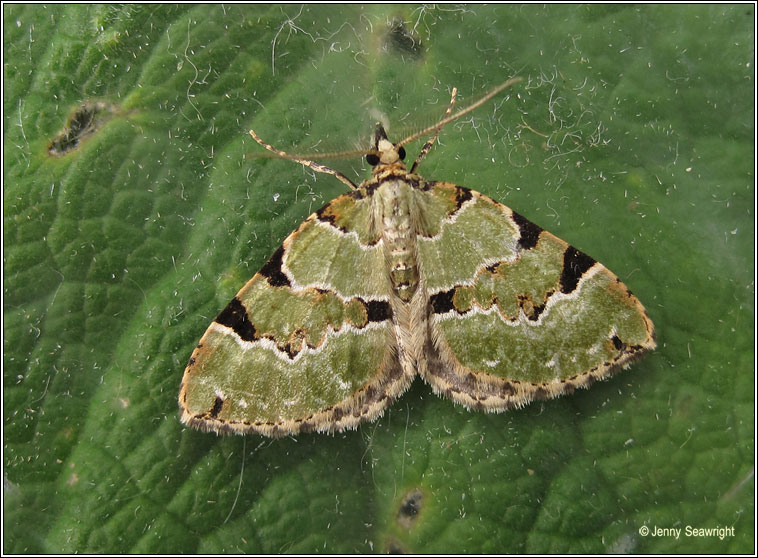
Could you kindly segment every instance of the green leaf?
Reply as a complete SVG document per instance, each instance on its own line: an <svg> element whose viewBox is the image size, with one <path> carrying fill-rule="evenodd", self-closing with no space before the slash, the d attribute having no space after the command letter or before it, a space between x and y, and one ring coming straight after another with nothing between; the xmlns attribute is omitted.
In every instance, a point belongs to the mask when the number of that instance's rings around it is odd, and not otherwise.
<svg viewBox="0 0 758 558"><path fill-rule="evenodd" d="M754 538L754 315L753 6L452 6L136 5L8 5L4 5L4 386L5 548L6 553L350 552L593 553L750 553ZM526 81L447 129L419 171L427 178L450 181L488 194L609 266L644 303L657 327L659 349L625 373L570 397L495 416L469 412L437 397L419 380L380 420L339 436L309 435L274 441L253 436L222 438L185 429L179 424L176 399L183 368L205 327L298 223L345 188L330 176L315 176L290 161L244 156L262 151L247 134L249 127L281 149L306 152L353 148L383 113L397 127L426 125L445 111L451 86L459 86L461 106L514 74ZM369 175L362 161L338 161L334 165L356 181ZM681 528L681 537L643 535L642 527ZM686 536L685 527L734 529L706 536Z"/></svg>

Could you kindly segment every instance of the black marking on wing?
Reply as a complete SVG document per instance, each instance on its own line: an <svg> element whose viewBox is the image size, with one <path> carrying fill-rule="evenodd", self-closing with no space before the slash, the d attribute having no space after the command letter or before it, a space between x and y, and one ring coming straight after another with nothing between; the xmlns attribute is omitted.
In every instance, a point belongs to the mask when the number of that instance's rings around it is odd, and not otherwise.
<svg viewBox="0 0 758 558"><path fill-rule="evenodd" d="M241 301L236 296L218 316L215 321L220 324L230 328L242 339L246 341L253 341L257 339L255 326L249 321L247 311Z"/></svg>
<svg viewBox="0 0 758 558"><path fill-rule="evenodd" d="M209 412L209 418L216 418L222 410L224 402L224 399L218 396L216 396L213 406Z"/></svg>
<svg viewBox="0 0 758 558"><path fill-rule="evenodd" d="M380 322L392 319L392 310L388 301L379 301L371 300L367 302L362 301L366 307L369 322Z"/></svg>
<svg viewBox="0 0 758 558"><path fill-rule="evenodd" d="M521 310L528 319L532 321L538 321L540 316L545 309L546 303L540 304L533 300L531 296L526 294L521 294L517 296L518 303ZM552 296L553 292L548 292L545 297L546 301ZM498 304L497 296L492 304Z"/></svg>
<svg viewBox="0 0 758 558"><path fill-rule="evenodd" d="M326 204L318 210L316 212L318 219L323 222L328 223L333 227L341 231L346 233L347 231L345 228L336 224L336 215L326 213L327 207L328 209L332 202Z"/></svg>
<svg viewBox="0 0 758 558"><path fill-rule="evenodd" d="M471 190L460 186L456 186L456 210L450 213L453 214L459 210L462 206L462 205L473 197Z"/></svg>
<svg viewBox="0 0 758 558"><path fill-rule="evenodd" d="M538 321L540 316L545 309L546 305L542 304L543 305L534 305L533 312L533 314L528 318L532 321Z"/></svg>
<svg viewBox="0 0 758 558"><path fill-rule="evenodd" d="M543 229L528 220L516 212L512 212L512 216L513 220L519 228L520 232L519 246L521 250L526 250L533 249L537 244L540 235Z"/></svg>
<svg viewBox="0 0 758 558"><path fill-rule="evenodd" d="M267 278L269 284L274 287L290 286L290 282L288 278L282 270L284 250L283 244L278 249L261 269L258 273Z"/></svg>
<svg viewBox="0 0 758 558"><path fill-rule="evenodd" d="M262 339L268 339L274 343L279 351L286 353L290 359L294 359L304 348L316 349L318 347L306 341L307 335L306 331L302 329L295 330L289 337L286 342L282 342L271 335L258 333L255 326L250 320L246 308L236 296L219 315L215 320L216 323L230 328L244 341L252 342ZM391 320L393 313L388 301L365 301L360 298L356 299L366 307L367 321L360 328L371 322L380 322ZM320 289L315 289L321 292L327 292ZM191 359L190 364L194 364Z"/></svg>
<svg viewBox="0 0 758 558"><path fill-rule="evenodd" d="M612 342L616 350L620 351L624 350L627 346L627 344L621 340L618 336L614 335L612 338Z"/></svg>
<svg viewBox="0 0 758 558"><path fill-rule="evenodd" d="M597 261L572 246L569 246L564 253L564 258L563 267L560 280L561 288L561 292L565 294L569 294L575 290L582 275L593 266Z"/></svg>
<svg viewBox="0 0 758 558"><path fill-rule="evenodd" d="M441 314L448 312L455 309L453 298L455 292L455 288L445 291L443 291L435 294L430 297L430 302L434 313Z"/></svg>
<svg viewBox="0 0 758 558"><path fill-rule="evenodd" d="M337 223L337 219L338 215L333 213L329 213L328 210L338 198L326 204L315 212L317 219L323 223L329 224L330 226L344 234L351 232L348 228L342 226ZM373 196L375 189L370 185L362 185L359 189L343 194L343 196L350 197L357 201L369 197ZM372 241L365 242L361 240L361 244L365 246L375 246L381 239L381 235L376 235L376 238Z"/></svg>
<svg viewBox="0 0 758 558"><path fill-rule="evenodd" d="M473 194L470 189L457 185L453 185L455 188L455 207L448 212L448 217L451 217L457 213L465 203L473 198ZM428 191L434 189L439 184L446 184L436 181L423 181L419 183L414 183L414 187L415 187L423 191Z"/></svg>

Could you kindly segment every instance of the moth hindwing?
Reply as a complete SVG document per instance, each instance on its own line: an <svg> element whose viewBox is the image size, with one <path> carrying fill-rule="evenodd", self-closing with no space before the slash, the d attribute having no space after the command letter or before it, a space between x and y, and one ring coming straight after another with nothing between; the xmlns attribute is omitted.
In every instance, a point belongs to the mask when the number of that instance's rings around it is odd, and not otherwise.
<svg viewBox="0 0 758 558"><path fill-rule="evenodd" d="M340 173L303 157L287 155L250 134L267 149L321 172L332 174L353 188L308 217L210 325L194 351L184 373L179 398L183 422L204 431L250 433L277 436L313 431L337 432L377 418L419 375L438 393L471 409L498 412L540 399L553 398L607 377L655 347L653 325L640 302L612 272L591 258L488 196L450 183L426 180L403 165L404 145L419 135L392 144L381 125L377 125L373 148L364 153L373 167L372 177L357 187ZM411 170L430 149L443 125L469 111L512 83L512 79L477 103L451 115L456 91L443 120L423 132L431 135Z"/></svg>

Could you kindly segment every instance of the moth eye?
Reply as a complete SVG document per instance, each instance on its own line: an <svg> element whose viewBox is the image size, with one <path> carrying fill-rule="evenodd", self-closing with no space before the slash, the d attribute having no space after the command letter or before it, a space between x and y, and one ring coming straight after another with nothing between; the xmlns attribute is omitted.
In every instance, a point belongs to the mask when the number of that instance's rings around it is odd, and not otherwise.
<svg viewBox="0 0 758 558"><path fill-rule="evenodd" d="M379 163L379 159L380 160L378 155L373 153L370 153L366 155L366 160L370 166L375 166Z"/></svg>
<svg viewBox="0 0 758 558"><path fill-rule="evenodd" d="M404 160L406 156L406 152L404 148L404 147L401 146L398 151L398 155L400 159L400 160Z"/></svg>

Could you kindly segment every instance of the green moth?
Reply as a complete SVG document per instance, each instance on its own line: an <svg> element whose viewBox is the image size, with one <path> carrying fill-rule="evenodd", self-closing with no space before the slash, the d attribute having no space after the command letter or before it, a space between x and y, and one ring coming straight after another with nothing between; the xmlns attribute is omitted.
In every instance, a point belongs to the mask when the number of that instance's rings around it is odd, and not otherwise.
<svg viewBox="0 0 758 558"><path fill-rule="evenodd" d="M276 154L338 178L353 190L329 202L299 226L211 324L196 347L185 370L179 396L182 422L204 431L254 433L273 437L312 431L337 432L377 418L420 375L435 391L472 410L498 412L566 394L609 376L656 346L653 325L641 303L613 273L595 260L501 204L480 193L447 182L427 181L414 171L446 124L481 105L519 79L513 78L472 105L453 114L455 90L444 118L433 126L393 145L378 123L372 149L362 152L373 167L372 177L357 186L339 172L309 160L277 150L250 132L257 142ZM429 138L409 172L404 165L405 144L428 134Z"/></svg>

